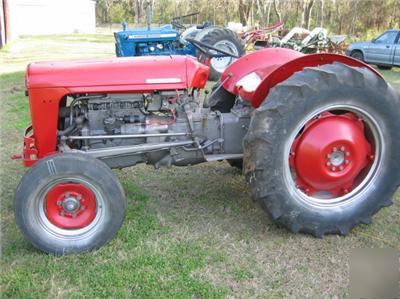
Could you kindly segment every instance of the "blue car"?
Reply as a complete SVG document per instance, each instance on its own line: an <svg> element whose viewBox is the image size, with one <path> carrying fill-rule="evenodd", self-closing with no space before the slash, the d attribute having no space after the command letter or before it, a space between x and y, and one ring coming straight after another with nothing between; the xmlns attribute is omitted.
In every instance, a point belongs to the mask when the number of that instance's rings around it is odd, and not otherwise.
<svg viewBox="0 0 400 299"><path fill-rule="evenodd" d="M394 66L400 67L400 29L392 29L388 30L376 38L369 42L359 42L350 44L346 51L346 55L350 56L370 64L374 64L378 66L378 68L385 69L390 69Z"/></svg>

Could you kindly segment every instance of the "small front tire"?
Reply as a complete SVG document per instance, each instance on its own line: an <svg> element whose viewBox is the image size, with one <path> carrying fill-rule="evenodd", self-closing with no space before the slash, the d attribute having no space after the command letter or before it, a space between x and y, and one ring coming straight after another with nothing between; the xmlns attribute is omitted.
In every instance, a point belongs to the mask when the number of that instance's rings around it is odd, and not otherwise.
<svg viewBox="0 0 400 299"><path fill-rule="evenodd" d="M14 211L17 224L28 241L40 250L54 254L62 254L82 252L100 247L113 238L119 229L123 221L126 207L124 192L116 176L106 164L87 155L76 153L54 154L37 162L23 177L16 191L14 199Z"/></svg>

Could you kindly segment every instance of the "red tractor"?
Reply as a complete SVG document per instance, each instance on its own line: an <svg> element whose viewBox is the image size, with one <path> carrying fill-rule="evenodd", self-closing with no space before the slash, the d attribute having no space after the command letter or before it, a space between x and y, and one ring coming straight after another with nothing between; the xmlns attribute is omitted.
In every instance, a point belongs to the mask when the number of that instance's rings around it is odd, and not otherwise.
<svg viewBox="0 0 400 299"><path fill-rule="evenodd" d="M226 160L233 166L242 168L254 197L273 218L293 232L303 232L319 237L329 234L346 235L358 223L370 223L373 215L382 208L392 204L392 196L400 182L400 143L399 96L374 69L359 61L348 57L332 54L304 55L293 50L273 48L261 50L241 57L228 67L208 97L202 101L199 96L207 81L209 68L190 57L180 56L136 57L86 61L31 63L25 76L33 125L25 131L23 153L14 158L21 158L25 166L32 166L23 177L15 193L15 219L25 237L36 247L49 253L62 254L98 248L114 237L124 219L126 205L123 188L110 168L125 168L142 162L156 166L185 166L210 161ZM215 57L216 50L198 41L190 40L207 57Z"/></svg>

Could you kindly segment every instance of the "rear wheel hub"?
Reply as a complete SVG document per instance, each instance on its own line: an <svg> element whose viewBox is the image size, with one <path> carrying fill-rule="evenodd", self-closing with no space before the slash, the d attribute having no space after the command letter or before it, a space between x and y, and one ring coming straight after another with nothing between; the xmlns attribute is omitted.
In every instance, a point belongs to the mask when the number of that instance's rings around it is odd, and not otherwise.
<svg viewBox="0 0 400 299"><path fill-rule="evenodd" d="M299 188L308 195L313 196L317 194L327 193L331 197L336 197L341 196L351 191L355 186L357 177L370 164L373 159L372 148L365 135L365 129L363 120L357 117L354 113L350 112L338 115L328 112L324 112L317 117L306 124L302 131L297 137L291 149L291 154L290 163L296 174L296 183Z"/></svg>

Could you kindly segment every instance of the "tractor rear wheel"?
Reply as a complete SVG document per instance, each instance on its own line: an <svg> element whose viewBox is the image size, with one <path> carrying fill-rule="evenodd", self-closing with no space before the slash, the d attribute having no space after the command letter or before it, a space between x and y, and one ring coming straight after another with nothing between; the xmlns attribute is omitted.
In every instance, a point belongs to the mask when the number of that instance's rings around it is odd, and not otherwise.
<svg viewBox="0 0 400 299"><path fill-rule="evenodd" d="M345 235L358 223L371 223L373 215L382 208L392 204L392 197L400 183L399 169L400 165L400 123L398 119L399 96L386 82L368 69L351 67L341 64L335 63L318 67L306 68L273 88L263 103L254 113L244 143L244 171L252 190L253 195L270 214L276 220L294 232L310 233L318 238L330 233Z"/></svg>
<svg viewBox="0 0 400 299"><path fill-rule="evenodd" d="M203 30L204 31L199 32L195 39L199 40L199 41L217 48L223 50L227 51L240 57L245 53L244 47L238 37L237 34L230 30L225 28L215 27L211 27ZM217 81L221 76L225 69L237 59L230 57L215 57L210 60L210 69L209 80L213 81ZM202 52L198 52L197 56L199 61L203 63L206 61L207 57L206 58Z"/></svg>
<svg viewBox="0 0 400 299"><path fill-rule="evenodd" d="M39 161L24 175L16 191L14 201L14 209L16 221L25 236L34 246L43 251L55 254L63 254L88 250L98 248L113 238L123 222L126 206L124 192L117 178L108 166L102 162L86 155L75 153L64 153L50 156Z"/></svg>

